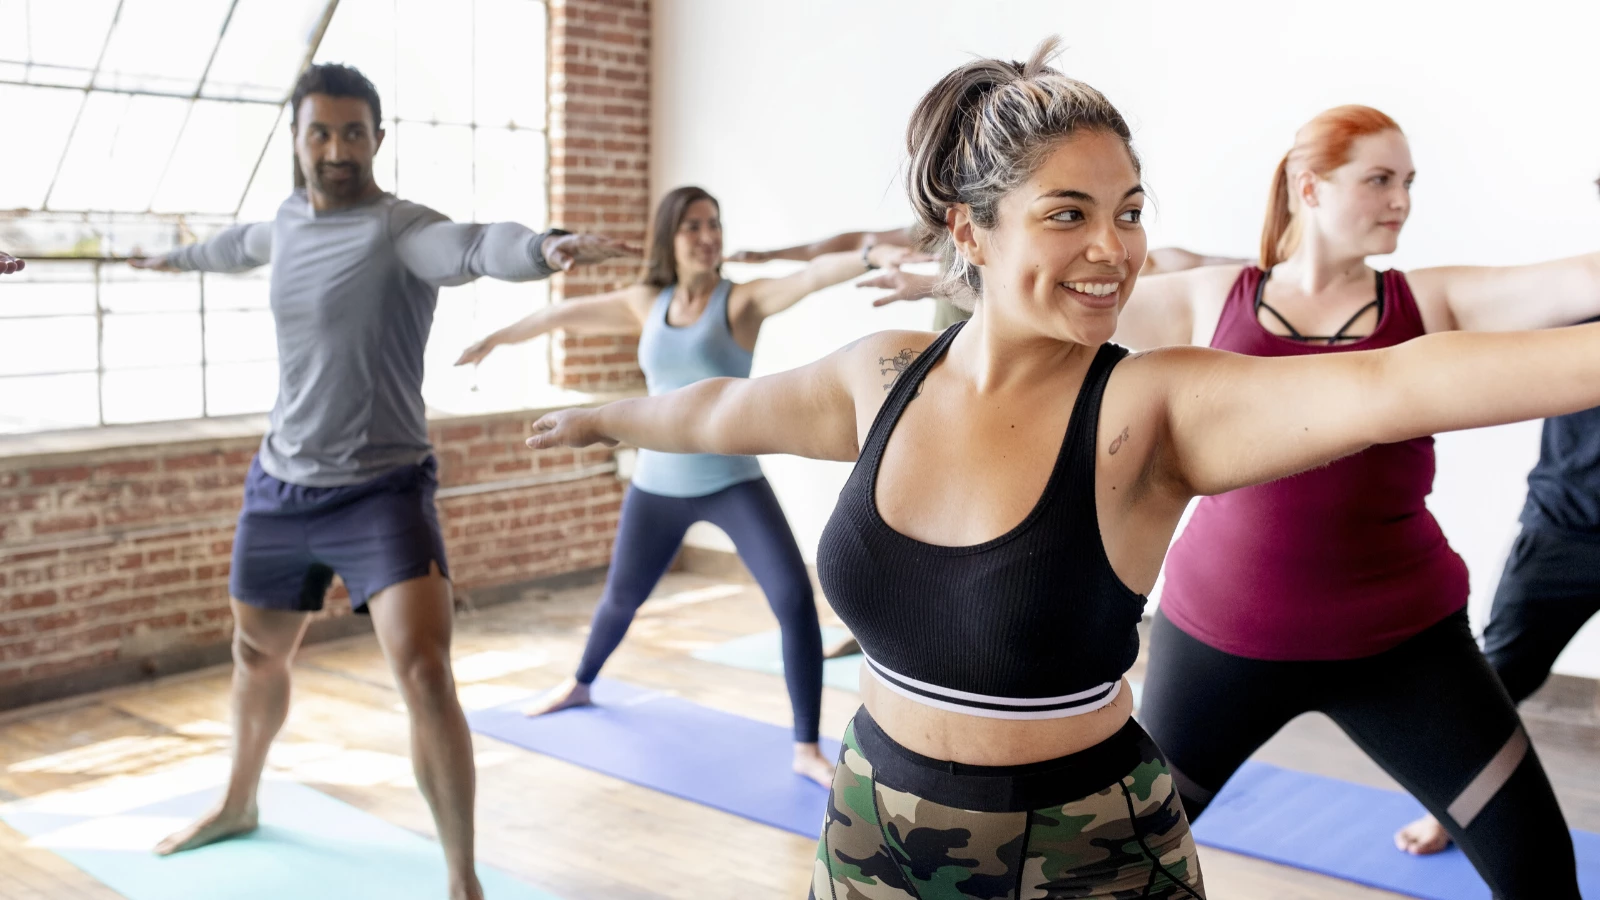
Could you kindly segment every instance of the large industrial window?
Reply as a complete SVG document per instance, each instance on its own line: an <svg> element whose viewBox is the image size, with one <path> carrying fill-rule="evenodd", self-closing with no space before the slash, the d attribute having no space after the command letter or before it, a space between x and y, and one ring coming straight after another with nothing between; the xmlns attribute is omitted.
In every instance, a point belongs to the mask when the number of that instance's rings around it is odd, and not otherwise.
<svg viewBox="0 0 1600 900"><path fill-rule="evenodd" d="M374 80L383 102L387 137L374 165L379 185L461 221L516 220L538 230L546 224L545 5L537 0L0 0L0 103L10 124L0 157L0 247L30 260L26 271L0 282L0 433L254 413L269 409L276 392L276 347L267 295L268 268L237 276L147 273L126 266L128 256L160 253L236 222L268 220L293 187L287 98L297 75L310 61L353 64ZM432 407L453 411L526 407L548 383L548 349L543 341L498 352L477 371L449 366L462 347L479 335L548 301L544 285L483 282L441 291L423 392Z"/></svg>

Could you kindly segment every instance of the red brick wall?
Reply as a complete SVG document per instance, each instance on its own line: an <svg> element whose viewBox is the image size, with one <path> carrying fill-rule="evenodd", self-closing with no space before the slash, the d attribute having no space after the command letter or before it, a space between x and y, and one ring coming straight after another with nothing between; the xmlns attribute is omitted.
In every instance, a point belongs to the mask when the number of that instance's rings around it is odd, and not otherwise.
<svg viewBox="0 0 1600 900"><path fill-rule="evenodd" d="M245 475L259 440L257 436L0 459L0 694L18 685L148 658L180 648L224 644L231 635L227 585L233 528ZM623 494L609 449L532 453L523 444L531 414L512 413L447 421L432 430L441 468L440 513L454 580L461 590L517 583L606 565ZM349 615L342 589L330 596L328 616ZM543 478L554 483L517 484Z"/></svg>
<svg viewBox="0 0 1600 900"><path fill-rule="evenodd" d="M650 14L647 0L550 0L550 222L570 230L604 233L643 245L650 215L648 176L649 127L648 84ZM564 387L593 391L631 390L644 384L636 363L637 342L633 337L567 336L554 343L552 381ZM555 279L552 302L613 290L636 281L640 269L636 261L625 265L595 267Z"/></svg>

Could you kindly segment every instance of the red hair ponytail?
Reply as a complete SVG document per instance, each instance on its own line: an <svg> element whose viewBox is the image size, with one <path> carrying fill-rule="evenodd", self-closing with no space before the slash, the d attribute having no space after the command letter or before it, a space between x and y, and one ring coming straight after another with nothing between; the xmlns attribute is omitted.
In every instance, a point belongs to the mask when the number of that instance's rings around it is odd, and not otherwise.
<svg viewBox="0 0 1600 900"><path fill-rule="evenodd" d="M1371 107L1356 105L1347 105L1329 109L1319 114L1297 132L1294 145L1280 162L1273 177L1260 247L1261 268L1269 269L1291 255L1298 245L1300 229L1295 216L1290 180L1304 170L1323 178L1349 161L1353 143L1359 138L1388 131L1401 131L1397 123L1387 115Z"/></svg>

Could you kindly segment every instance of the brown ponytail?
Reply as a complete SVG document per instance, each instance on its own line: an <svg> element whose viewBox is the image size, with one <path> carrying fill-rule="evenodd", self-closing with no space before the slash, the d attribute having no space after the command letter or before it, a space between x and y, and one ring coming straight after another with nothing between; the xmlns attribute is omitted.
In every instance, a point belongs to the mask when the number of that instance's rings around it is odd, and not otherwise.
<svg viewBox="0 0 1600 900"><path fill-rule="evenodd" d="M937 291L969 311L982 289L981 272L957 253L946 224L946 214L956 205L966 203L976 226L994 228L999 200L1027 179L1059 140L1084 130L1101 130L1120 137L1138 171L1139 161L1131 146L1131 131L1121 115L1100 92L1049 67L1060 41L1053 36L1041 42L1026 63L979 58L948 73L918 103L907 129L907 188L922 248L940 255L945 274Z"/></svg>
<svg viewBox="0 0 1600 900"><path fill-rule="evenodd" d="M1386 114L1367 106L1347 105L1329 109L1319 114L1297 132L1294 145L1279 163L1273 178L1260 246L1261 268L1269 269L1293 254L1299 243L1301 227L1295 213L1298 203L1291 191L1290 181L1300 172L1308 171L1321 178L1350 161L1352 144L1358 138L1387 131L1401 132L1398 124Z"/></svg>

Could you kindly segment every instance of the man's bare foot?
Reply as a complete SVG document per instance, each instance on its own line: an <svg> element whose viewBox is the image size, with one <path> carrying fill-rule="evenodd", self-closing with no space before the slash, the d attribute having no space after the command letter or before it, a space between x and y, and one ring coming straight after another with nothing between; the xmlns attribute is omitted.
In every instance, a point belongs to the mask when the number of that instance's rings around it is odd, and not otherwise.
<svg viewBox="0 0 1600 900"><path fill-rule="evenodd" d="M853 635L847 635L846 637L824 647L823 655L825 659L832 659L862 653L860 645Z"/></svg>
<svg viewBox="0 0 1600 900"><path fill-rule="evenodd" d="M478 879L474 873L468 873L466 883L453 883L449 893L450 900L484 900L484 892Z"/></svg>
<svg viewBox="0 0 1600 900"><path fill-rule="evenodd" d="M1394 841L1398 849L1414 855L1428 855L1441 852L1449 847L1451 839L1448 833L1438 821L1430 815L1417 820L1409 824L1396 833Z"/></svg>
<svg viewBox="0 0 1600 900"><path fill-rule="evenodd" d="M523 714L529 717L533 717L550 713L573 707L592 704L591 686L579 683L575 678L568 678L522 709Z"/></svg>
<svg viewBox="0 0 1600 900"><path fill-rule="evenodd" d="M198 848L213 843L252 832L258 828L259 813L253 802L247 809L236 813L220 805L190 825L162 840L155 849L155 854L163 856Z"/></svg>
<svg viewBox="0 0 1600 900"><path fill-rule="evenodd" d="M835 772L835 764L823 755L817 743L796 743L793 761L793 771L816 782L826 788L831 788Z"/></svg>

